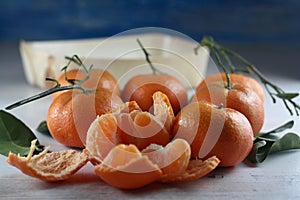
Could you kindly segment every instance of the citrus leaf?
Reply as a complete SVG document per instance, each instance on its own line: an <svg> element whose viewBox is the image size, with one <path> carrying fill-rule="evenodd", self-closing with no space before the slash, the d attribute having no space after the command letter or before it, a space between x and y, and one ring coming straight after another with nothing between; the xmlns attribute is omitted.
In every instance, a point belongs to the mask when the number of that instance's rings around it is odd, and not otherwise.
<svg viewBox="0 0 300 200"><path fill-rule="evenodd" d="M48 128L47 123L46 121L42 121L38 126L36 130L39 132L49 136L51 136L50 132Z"/></svg>
<svg viewBox="0 0 300 200"><path fill-rule="evenodd" d="M287 150L296 149L300 149L300 139L299 135L298 135L294 133L287 133L279 140L273 143L273 144L270 150L270 153L273 153Z"/></svg>
<svg viewBox="0 0 300 200"><path fill-rule="evenodd" d="M36 137L32 131L20 120L11 114L3 110L0 110L0 154L7 156L9 152L11 152L25 156L29 153L32 139L33 140L37 138ZM40 146L39 142L37 140L37 145Z"/></svg>
<svg viewBox="0 0 300 200"><path fill-rule="evenodd" d="M253 147L248 157L249 160L254 163L260 163L264 161L270 153L271 154L278 152L294 149L300 149L300 138L297 134L293 133L288 133L279 139L275 141L266 140L262 140L256 141L253 145Z"/></svg>
<svg viewBox="0 0 300 200"><path fill-rule="evenodd" d="M266 132L261 132L255 137L257 138L271 134L276 133L278 133L284 131L284 130L292 128L294 124L294 121L292 120L288 122L270 131Z"/></svg>
<svg viewBox="0 0 300 200"><path fill-rule="evenodd" d="M298 94L300 93L280 93L276 94L273 94L282 99L286 99L290 100L300 95Z"/></svg>
<svg viewBox="0 0 300 200"><path fill-rule="evenodd" d="M266 145L266 141L262 141L264 140L260 141L254 143L251 151L248 156L248 161L249 159L252 163L256 163L260 162L257 160L260 160L257 156L259 148L260 148Z"/></svg>

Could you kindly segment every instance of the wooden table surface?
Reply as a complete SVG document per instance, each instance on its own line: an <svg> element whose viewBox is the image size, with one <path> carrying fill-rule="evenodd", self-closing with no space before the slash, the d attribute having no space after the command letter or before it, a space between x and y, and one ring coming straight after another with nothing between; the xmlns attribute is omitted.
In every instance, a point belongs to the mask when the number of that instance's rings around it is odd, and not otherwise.
<svg viewBox="0 0 300 200"><path fill-rule="evenodd" d="M194 181L182 183L170 184L155 183L140 189L127 191L118 189L111 187L102 181L94 174L92 165L88 164L70 179L66 181L55 183L48 183L24 175L20 171L6 163L6 157L0 155L0 199L252 199L300 199L300 150L287 151L268 157L265 162L257 165L252 165L246 162L240 164L234 167L226 168L219 168L204 178ZM0 107L2 109L9 104L28 96L38 93L41 89L28 85L25 80L16 43L12 45L5 43L0 46L0 67L1 71L0 76ZM48 97L37 101L11 111L9 111L26 123L33 131L41 121L45 119L48 107L52 98ZM291 131L300 133L300 122L299 117L294 116L290 116L281 103L273 104L270 98L266 97L265 107L266 115L265 122L263 130L269 130L282 124L291 119L295 120L295 126ZM270 73L267 74L270 79L289 91L300 92L300 80L284 77ZM46 145L50 145L52 150L60 150L67 148L60 145L48 136L43 135L35 131L36 135L42 144Z"/></svg>

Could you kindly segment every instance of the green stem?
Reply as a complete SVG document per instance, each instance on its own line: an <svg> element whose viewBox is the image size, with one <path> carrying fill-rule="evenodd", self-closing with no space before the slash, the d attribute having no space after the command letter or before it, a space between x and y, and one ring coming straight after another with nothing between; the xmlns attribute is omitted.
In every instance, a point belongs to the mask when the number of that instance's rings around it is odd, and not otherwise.
<svg viewBox="0 0 300 200"><path fill-rule="evenodd" d="M201 41L201 45L206 46L208 46L210 49L217 62L217 66L225 73L226 80L226 84L225 88L230 89L232 88L230 77L225 66L224 66L220 57L218 53L218 49L216 48L215 47L214 43L212 38L205 38ZM199 48L198 46L197 49ZM222 55L222 52L221 53ZM224 55L224 52L223 53Z"/></svg>
<svg viewBox="0 0 300 200"><path fill-rule="evenodd" d="M265 86L266 89L273 101L273 103L276 103L276 100L273 94L269 89L269 87L276 91L277 94L283 94L285 93L284 90L279 87L270 81L253 65L241 56L238 54L234 52L229 49L222 47L219 48L221 49L230 55L238 60L248 68L249 73L255 74ZM282 100L285 106L291 115L293 115L293 113L290 107L287 103L288 102L292 104L294 106L296 115L299 115L298 110L299 108L300 110L300 106L290 99L284 99L284 98L280 100Z"/></svg>
<svg viewBox="0 0 300 200"><path fill-rule="evenodd" d="M137 37L137 41L139 45L143 51L145 55L146 60L150 67L154 75L158 74L156 73L160 74L163 74L161 71L156 68L155 68L150 59L150 55L144 47L139 39Z"/></svg>
<svg viewBox="0 0 300 200"><path fill-rule="evenodd" d="M21 100L6 107L5 109L10 110L14 109L15 108L28 103L36 100L47 96L59 91L69 90L74 89L78 89L82 91L84 92L82 93L87 93L91 92L89 90L85 90L81 85L75 84L77 85L71 85L65 86L59 87L61 86L56 86L50 89L45 91L38 94L25 99Z"/></svg>
<svg viewBox="0 0 300 200"><path fill-rule="evenodd" d="M226 74L226 69L224 70L225 67L221 61L221 59L217 52L219 52L222 57L226 62L230 69L232 73L241 72L252 74L256 75L263 84L267 92L272 99L274 104L275 102L276 104L276 97L280 97L280 98L283 102L283 103L291 115L293 115L293 112L289 104L291 104L294 108L296 115L299 116L300 105L294 101L290 98L286 97L286 98L283 96L289 96L290 93L286 93L285 91L275 84L270 81L253 65L244 58L235 52L218 44L214 41L212 37L208 36L204 37L203 38L199 44L195 49L195 53L197 54L197 52L200 47L200 46L204 46L208 47L216 59L217 61L218 67L220 67ZM246 70L241 69L237 69L233 64L229 56L236 59L246 67ZM275 94L271 92L270 88L274 90L276 92ZM227 82L228 84L228 79Z"/></svg>
<svg viewBox="0 0 300 200"><path fill-rule="evenodd" d="M78 89L82 91L83 93L87 94L93 91L89 90L88 90L83 87L82 88L82 83L89 79L90 75L90 70L92 69L92 65L88 70L77 55L75 55L71 57L64 57L69 61L66 66L61 69L65 72L65 79L70 85L65 86L61 86L59 82L55 79L50 78L46 78L46 81L51 81L56 83L57 84L53 87L36 95L27 98L19 101L8 106L4 109L10 110L20 106L36 100L47 96L52 94L56 92L67 90ZM72 62L76 63L79 67L83 67L84 71L86 72L86 76L84 79L80 80L72 79L68 79L67 74L67 69Z"/></svg>

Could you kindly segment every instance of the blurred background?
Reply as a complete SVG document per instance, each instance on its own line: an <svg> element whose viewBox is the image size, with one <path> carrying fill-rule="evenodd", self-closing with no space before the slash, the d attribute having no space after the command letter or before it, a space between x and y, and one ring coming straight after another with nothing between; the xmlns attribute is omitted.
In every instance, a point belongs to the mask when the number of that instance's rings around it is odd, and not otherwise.
<svg viewBox="0 0 300 200"><path fill-rule="evenodd" d="M300 78L300 69L298 60L300 53L300 1L296 0L209 0L193 0L189 1L171 0L132 0L128 1L120 0L105 1L101 0L62 0L58 1L38 0L14 0L10 1L0 1L0 41L2 45L9 45L13 44L17 46L20 40L49 40L106 37L134 28L145 27L160 27L172 29L183 33L198 41L205 35L211 35L219 42L232 48L250 60L255 60L255 64L263 71L271 71L278 74L296 78Z"/></svg>

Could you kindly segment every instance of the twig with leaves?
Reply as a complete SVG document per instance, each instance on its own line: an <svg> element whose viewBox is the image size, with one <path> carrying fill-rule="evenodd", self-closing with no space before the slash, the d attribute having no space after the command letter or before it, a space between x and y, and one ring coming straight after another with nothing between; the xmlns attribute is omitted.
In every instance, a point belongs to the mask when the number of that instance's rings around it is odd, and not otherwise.
<svg viewBox="0 0 300 200"><path fill-rule="evenodd" d="M49 89L38 94L25 99L19 101L6 107L5 109L10 110L25 104L44 97L52 94L59 91L78 89L87 94L91 92L91 90L85 89L82 85L85 81L89 79L90 75L90 72L93 66L92 64L88 69L77 55L73 55L72 57L68 57L68 56L65 57L68 61L67 65L60 70L64 72L65 76L65 80L70 84L66 86L61 86L59 82L55 79L50 78L46 78L46 81L51 81L55 83L55 84L56 85ZM83 79L77 80L79 79L69 79L67 75L67 70L71 64L72 63L78 64L79 68L82 68L86 75Z"/></svg>
<svg viewBox="0 0 300 200"><path fill-rule="evenodd" d="M230 87L230 79L227 72L226 68L222 61L223 59L229 68L231 73L239 73L243 72L244 73L253 74L257 76L264 86L267 92L272 99L273 103L276 103L276 98L282 100L285 106L292 116L295 112L297 116L299 116L300 104L294 101L295 97L299 96L299 93L292 93L286 92L281 88L267 79L267 77L262 74L256 67L244 58L237 53L221 45L214 41L214 39L210 36L205 36L201 41L198 46L194 50L197 55L198 50L201 46L205 46L209 49L217 62L217 66L222 69L221 70L225 72L227 80L227 86ZM246 68L243 69L237 68L233 63L233 58L240 63ZM294 110L293 112L292 107Z"/></svg>

